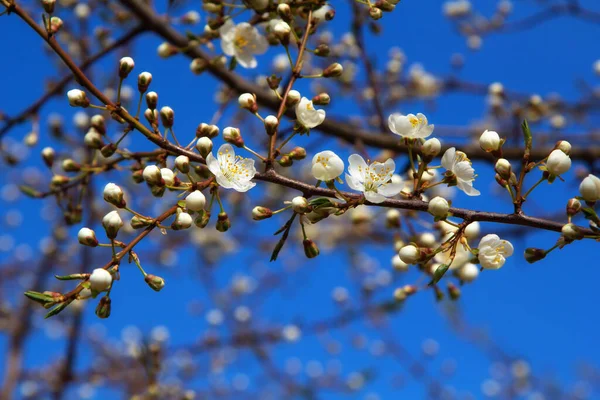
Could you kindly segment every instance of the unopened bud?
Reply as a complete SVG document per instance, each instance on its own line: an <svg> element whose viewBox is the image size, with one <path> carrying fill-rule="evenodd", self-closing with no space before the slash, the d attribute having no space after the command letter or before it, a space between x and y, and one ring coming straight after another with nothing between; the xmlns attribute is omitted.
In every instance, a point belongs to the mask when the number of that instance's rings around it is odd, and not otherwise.
<svg viewBox="0 0 600 400"><path fill-rule="evenodd" d="M441 143L439 139L435 138L432 138L427 140L422 144L421 149L422 156L429 162L439 154L441 150Z"/></svg>
<svg viewBox="0 0 600 400"><path fill-rule="evenodd" d="M133 229L138 229L145 228L149 226L153 223L153 219L144 218L137 215L134 215L131 220L130 224Z"/></svg>
<svg viewBox="0 0 600 400"><path fill-rule="evenodd" d="M109 143L100 148L100 151L104 158L106 158L110 157L116 152L117 148L116 144L112 143Z"/></svg>
<svg viewBox="0 0 600 400"><path fill-rule="evenodd" d="M165 286L165 282L163 278L162 277L150 274L147 274L144 279L147 284L155 291L158 292Z"/></svg>
<svg viewBox="0 0 600 400"><path fill-rule="evenodd" d="M106 127L105 120L103 116L99 114L96 114L91 117L90 121L91 127L95 129L99 134L105 134L106 132Z"/></svg>
<svg viewBox="0 0 600 400"><path fill-rule="evenodd" d="M96 237L95 232L91 229L84 227L79 230L78 235L78 240L80 244L87 246L94 247L98 246L98 241Z"/></svg>
<svg viewBox="0 0 600 400"><path fill-rule="evenodd" d="M277 159L278 164L283 167L289 167L293 165L293 160L290 156L286 155L283 155L278 161Z"/></svg>
<svg viewBox="0 0 600 400"><path fill-rule="evenodd" d="M450 207L448 202L444 197L437 196L430 200L428 206L428 212L438 219L444 219L447 217L448 213Z"/></svg>
<svg viewBox="0 0 600 400"><path fill-rule="evenodd" d="M124 199L124 194L121 188L117 185L113 183L108 183L105 187L103 193L103 197L105 201L119 208L123 208L126 206L126 202Z"/></svg>
<svg viewBox="0 0 600 400"><path fill-rule="evenodd" d="M111 211L102 218L102 224L106 232L107 237L110 239L116 239L118 232L123 225L123 223L117 211Z"/></svg>
<svg viewBox="0 0 600 400"><path fill-rule="evenodd" d="M389 209L386 214L386 220L385 224L387 228L400 228L401 224L400 215L401 217L400 211L396 209Z"/></svg>
<svg viewBox="0 0 600 400"><path fill-rule="evenodd" d="M265 118L264 123L266 131L266 133L270 136L271 136L276 133L279 125L279 121L276 116L272 115L270 115Z"/></svg>
<svg viewBox="0 0 600 400"><path fill-rule="evenodd" d="M292 160L301 160L305 158L306 158L306 151L304 148L300 147L296 147L289 152L288 155Z"/></svg>
<svg viewBox="0 0 600 400"><path fill-rule="evenodd" d="M238 147L243 147L244 145L244 141L241 134L240 130L236 128L232 127L226 127L223 131L223 139L227 142L232 144Z"/></svg>
<svg viewBox="0 0 600 400"><path fill-rule="evenodd" d="M370 17L374 20L377 20L381 18L383 13L381 9L376 7L372 7L369 9L369 13Z"/></svg>
<svg viewBox="0 0 600 400"><path fill-rule="evenodd" d="M185 174L189 172L190 168L190 164L189 159L187 156L181 155L177 157L176 158L174 163L176 168L181 172Z"/></svg>
<svg viewBox="0 0 600 400"><path fill-rule="evenodd" d="M329 56L330 52L330 49L328 45L324 44L319 44L315 50L314 54L317 56L321 57L325 57Z"/></svg>
<svg viewBox="0 0 600 400"><path fill-rule="evenodd" d="M330 104L331 99L328 93L320 93L312 98L313 105L326 105Z"/></svg>
<svg viewBox="0 0 600 400"><path fill-rule="evenodd" d="M569 155L571 151L571 145L568 141L562 140L560 141L558 141L555 146L555 149L558 149L562 151L566 154Z"/></svg>
<svg viewBox="0 0 600 400"><path fill-rule="evenodd" d="M190 63L190 69L193 74L198 75L205 71L207 68L209 64L207 61L201 58L194 58Z"/></svg>
<svg viewBox="0 0 600 400"><path fill-rule="evenodd" d="M151 186L158 185L162 182L162 177L160 168L159 168L155 165L149 165L144 168L143 173L143 177L147 184Z"/></svg>
<svg viewBox="0 0 600 400"><path fill-rule="evenodd" d="M55 34L59 32L63 25L63 20L58 17L54 16L50 18L50 28L49 30L51 34Z"/></svg>
<svg viewBox="0 0 600 400"><path fill-rule="evenodd" d="M581 203L578 199L574 198L571 198L567 203L566 209L567 215L571 217L575 215L580 211L582 207Z"/></svg>
<svg viewBox="0 0 600 400"><path fill-rule="evenodd" d="M51 147L45 147L41 152L42 158L47 167L52 167L55 157L55 152L53 148Z"/></svg>
<svg viewBox="0 0 600 400"><path fill-rule="evenodd" d="M584 235L580 228L575 225L571 223L569 223L562 226L561 231L562 235L566 240L571 241L583 239Z"/></svg>
<svg viewBox="0 0 600 400"><path fill-rule="evenodd" d="M202 211L196 218L194 222L197 227L202 228L206 227L210 221L211 213L208 211Z"/></svg>
<svg viewBox="0 0 600 400"><path fill-rule="evenodd" d="M274 24L272 31L284 46L286 46L289 44L289 40L291 32L291 28L287 22L281 21L279 21Z"/></svg>
<svg viewBox="0 0 600 400"><path fill-rule="evenodd" d="M312 240L308 239L304 239L303 242L304 251L307 258L313 258L317 257L320 253L319 249L315 243Z"/></svg>
<svg viewBox="0 0 600 400"><path fill-rule="evenodd" d="M293 211L300 214L304 214L311 211L312 207L310 206L309 202L305 197L301 196L297 196L293 198L291 203Z"/></svg>
<svg viewBox="0 0 600 400"><path fill-rule="evenodd" d="M157 54L162 58L168 58L178 53L178 49L174 46L167 42L163 42L158 46L157 50Z"/></svg>
<svg viewBox="0 0 600 400"><path fill-rule="evenodd" d="M211 125L204 123L200 123L202 124L199 124L196 130L196 137L200 138L203 137L213 138L217 136L218 136L219 132L220 132L219 128L215 125Z"/></svg>
<svg viewBox="0 0 600 400"><path fill-rule="evenodd" d="M288 22L290 22L292 18L292 14L291 9L289 5L285 3L282 3L278 5L277 10L278 15L284 20Z"/></svg>
<svg viewBox="0 0 600 400"><path fill-rule="evenodd" d="M258 111L258 106L256 102L256 97L254 94L250 93L244 93L239 96L238 101L240 107L245 109L249 111L254 114Z"/></svg>
<svg viewBox="0 0 600 400"><path fill-rule="evenodd" d="M186 209L198 212L204 209L206 203L206 199L203 193L199 190L195 190L188 195L185 200Z"/></svg>
<svg viewBox="0 0 600 400"><path fill-rule="evenodd" d="M158 110L154 109L147 108L144 112L144 116L148 122L149 124L153 125L157 124L159 115Z"/></svg>
<svg viewBox="0 0 600 400"><path fill-rule="evenodd" d="M133 59L130 57L124 57L120 59L119 64L119 76L121 79L125 79L130 73L133 69L135 64Z"/></svg>
<svg viewBox="0 0 600 400"><path fill-rule="evenodd" d="M231 227L231 223L229 218L226 212L220 212L218 215L218 219L216 225L216 229L220 232L226 232Z"/></svg>
<svg viewBox="0 0 600 400"><path fill-rule="evenodd" d="M455 300L459 299L461 294L461 292L459 288L455 285L453 283L449 282L447 288L448 286L448 294L450 298L450 299Z"/></svg>
<svg viewBox="0 0 600 400"><path fill-rule="evenodd" d="M327 78L334 77L338 77L342 75L343 71L343 66L339 63L334 63L329 66L323 71L323 77Z"/></svg>
<svg viewBox="0 0 600 400"><path fill-rule="evenodd" d="M148 72L143 72L138 75L138 89L140 93L145 93L147 90L152 80L152 75Z"/></svg>
<svg viewBox="0 0 600 400"><path fill-rule="evenodd" d="M42 0L42 5L46 13L51 14L54 12L56 0Z"/></svg>
<svg viewBox="0 0 600 400"><path fill-rule="evenodd" d="M296 105L301 100L301 96L299 92L295 90L290 90L287 97L286 101L286 105L289 109L290 108Z"/></svg>
<svg viewBox="0 0 600 400"><path fill-rule="evenodd" d="M532 263L539 261L545 258L547 253L545 250L537 248L526 248L524 256L527 262Z"/></svg>
<svg viewBox="0 0 600 400"><path fill-rule="evenodd" d="M161 108L160 113L161 121L164 127L166 128L170 128L173 126L174 122L174 112L172 108L167 106Z"/></svg>
<svg viewBox="0 0 600 400"><path fill-rule="evenodd" d="M98 317L103 319L109 317L111 312L111 299L107 296L103 296L100 300L96 308L95 313Z"/></svg>
<svg viewBox="0 0 600 400"><path fill-rule="evenodd" d="M52 178L51 181L51 185L54 186L61 186L68 183L70 180L70 178L66 176L62 175L55 174Z"/></svg>
<svg viewBox="0 0 600 400"><path fill-rule="evenodd" d="M171 225L172 230L181 230L190 228L193 222L193 220L191 216L186 212L178 212L175 218L175 219Z"/></svg>
<svg viewBox="0 0 600 400"><path fill-rule="evenodd" d="M72 107L79 107L86 108L91 104L85 92L81 90L77 89L73 89L68 91L67 95L69 103Z"/></svg>
<svg viewBox="0 0 600 400"><path fill-rule="evenodd" d="M495 165L495 170L501 178L505 180L509 180L511 176L512 171L512 167L509 161L503 158L499 158Z"/></svg>
<svg viewBox="0 0 600 400"><path fill-rule="evenodd" d="M206 158L213 148L213 144L212 140L207 137L200 137L197 142L196 144L196 148L202 157Z"/></svg>
<svg viewBox="0 0 600 400"><path fill-rule="evenodd" d="M146 99L147 107L151 110L155 110L157 106L158 102L158 95L156 92L152 91L146 94Z"/></svg>
<svg viewBox="0 0 600 400"><path fill-rule="evenodd" d="M268 208L259 206L257 206L253 208L252 213L252 219L255 220L262 220L270 218L273 214L272 210Z"/></svg>

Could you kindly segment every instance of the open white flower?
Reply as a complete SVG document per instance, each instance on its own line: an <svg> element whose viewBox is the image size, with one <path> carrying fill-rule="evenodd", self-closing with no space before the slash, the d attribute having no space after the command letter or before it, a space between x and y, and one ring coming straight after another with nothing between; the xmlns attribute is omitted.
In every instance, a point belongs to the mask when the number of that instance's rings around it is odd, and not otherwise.
<svg viewBox="0 0 600 400"><path fill-rule="evenodd" d="M257 64L254 54L262 54L266 52L269 45L267 40L264 36L260 34L257 28L246 22L235 25L231 19L228 19L223 26L218 29L221 37L221 47L224 53L229 56L235 56L239 64L245 68L256 68Z"/></svg>
<svg viewBox="0 0 600 400"><path fill-rule="evenodd" d="M344 163L334 152L327 150L317 153L312 160L312 173L315 178L322 181L328 181L333 180L341 175L344 170Z"/></svg>
<svg viewBox="0 0 600 400"><path fill-rule="evenodd" d="M304 96L296 106L296 115L297 119L301 124L307 128L311 129L319 125L324 121L326 114L324 110L320 109L318 110L314 108L312 101L305 97Z"/></svg>
<svg viewBox="0 0 600 400"><path fill-rule="evenodd" d="M416 116L413 114L403 115L399 113L394 113L389 116L388 123L390 130L396 134L408 139L425 138L431 135L434 128L434 124L428 125L428 121L425 115L419 112Z"/></svg>
<svg viewBox="0 0 600 400"><path fill-rule="evenodd" d="M346 173L346 179L350 187L354 190L363 192L366 199L373 203L380 203L390 197L397 195L403 188L402 184L392 182L392 178L395 168L395 162L391 159L387 159L384 163L376 162L367 165L364 159L359 154L354 154L349 157L348 175Z"/></svg>
<svg viewBox="0 0 600 400"><path fill-rule="evenodd" d="M465 192L468 196L475 196L480 195L480 192L473 187L473 182L475 178L475 174L470 161L464 152L458 151L453 147L446 150L441 161L442 166L447 170L452 172L456 178L458 188Z"/></svg>
<svg viewBox="0 0 600 400"><path fill-rule="evenodd" d="M504 265L507 257L513 255L514 249L511 243L505 240L501 240L497 234L488 234L482 238L478 246L479 250L478 258L482 267L488 269L498 269Z"/></svg>
<svg viewBox="0 0 600 400"><path fill-rule="evenodd" d="M236 157L233 147L229 144L224 144L219 148L216 159L211 152L206 159L207 165L210 171L215 175L217 182L221 187L235 190L239 192L246 192L257 184L250 181L256 173L254 164L254 160L248 158Z"/></svg>

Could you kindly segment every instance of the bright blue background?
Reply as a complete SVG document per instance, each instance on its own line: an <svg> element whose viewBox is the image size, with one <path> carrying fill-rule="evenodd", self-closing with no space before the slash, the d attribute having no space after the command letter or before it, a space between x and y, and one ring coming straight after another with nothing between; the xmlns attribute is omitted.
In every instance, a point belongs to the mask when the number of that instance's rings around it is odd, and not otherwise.
<svg viewBox="0 0 600 400"><path fill-rule="evenodd" d="M458 307L470 326L483 330L510 356L526 358L538 378L554 378L570 392L581 377L577 368L581 361L597 366L600 358L596 287L600 274L596 267L597 242L575 243L534 265L526 264L520 255L526 247L550 247L558 236L553 233L533 233L514 241L516 253L501 270L483 273L475 283L465 286ZM369 51L376 63L383 64L389 46L401 46L410 63L421 62L427 71L444 76L450 73L449 58L457 52L464 54L466 64L458 76L477 83L501 82L509 89L543 95L556 92L573 101L581 95L575 84L581 80L598 86L591 67L597 58L600 27L563 17L522 33L493 35L485 38L481 51L471 52L442 15L439 1L404 1L382 20L384 40L368 38ZM95 318L92 303L86 307L85 330L102 332L110 342L120 338L123 329L133 323L147 336L155 326L164 325L170 329L169 343L175 347L198 340L208 328L203 315L190 315L188 304L193 300L207 309L215 306L196 279L200 268L190 249L181 252L177 264L167 272L142 259L145 269L165 276L168 284L160 294L149 291L133 266L123 265L121 280L112 292L113 312L108 321ZM337 311L329 297L334 286L347 286L358 301L347 252L324 253L315 261L305 261L297 248L289 247L280 261L268 264L268 255L247 251L221 259L214 279L223 286L236 273L252 274L253 268L279 273L292 261L303 266L277 291L264 300L255 294L249 302L258 326L297 322L296 315L310 322L333 316ZM471 392L477 399L483 397L480 386L490 375L491 356L449 327L446 310L455 304L435 302L431 293L421 293L409 299L404 309L392 318L388 332L416 359L424 360L429 375L461 393ZM317 337L309 335L296 345L277 344L271 353L278 368L283 370L287 356L297 356L303 362L340 359L344 378L353 371L376 368L376 378L356 398L375 392L383 399L424 397L424 385L411 379L406 369L390 356L376 358L350 346L350 338L357 333L365 336L370 344L381 337L369 323L361 321L327 335L342 343L342 354L329 357ZM209 120L216 108L213 102L214 80L207 75L197 77L189 73L188 60L180 56L161 61L155 52L159 39L145 34L135 46L136 73L146 69L154 75L151 89L160 92L160 103L175 108L177 134L186 142L199 122ZM44 76L58 76L42 50L41 40L15 16L0 18L0 36L19 39L2 41L1 111L13 116L43 93ZM40 202L50 208L52 200L36 202L20 197L14 201L5 200L0 236L14 238L15 246L28 245L33 250L30 258L20 262L27 266L39 259L38 243L50 229L39 217ZM463 126L479 118L484 110L483 97L452 94L443 96L433 108L414 103L395 111L414 112L425 110L432 124ZM47 335L54 322L42 320L42 313L36 313L32 320L39 330L26 341L26 367L37 367L57 359L65 345L64 337L55 340ZM543 184L525 208L531 215L544 215L563 208L567 200L578 193L570 172L566 183L556 182L551 188ZM459 194L454 205L496 211L511 211L506 198L497 194L490 170L476 164L479 175L477 185L485 195L474 199ZM253 379L262 373L250 351L242 351L240 358L223 376L229 383L237 372L249 374L251 392L259 388ZM233 234L242 235L241 247L250 246L256 235L268 240L276 225L251 223L245 232L235 230L244 224L234 222ZM64 97L51 102L42 110L42 123L51 112L63 113L67 122L74 113ZM20 304L29 279L1 286L14 306ZM370 256L386 270L393 252L390 245L370 248ZM439 355L430 362L421 354L421 343L431 337L441 344ZM340 33L347 29L347 4L341 1L337 16L328 26ZM23 169L9 169L0 176L2 186L17 182ZM77 366L90 366L89 341L81 342ZM514 18L522 17L540 9L531 3L518 1ZM440 373L440 366L447 358L456 361L458 369L451 378ZM13 130L5 141L18 141L31 129L26 123ZM358 111L347 101L329 108L333 115ZM16 209L24 218L18 229L7 224L7 217ZM104 264L109 253L99 249L92 251L96 261L88 270ZM50 142L45 138L31 153L28 163L40 165L38 151ZM14 246L0 255L4 263L16 258ZM207 388L207 380L201 375L188 388ZM405 384L399 388L392 384L392 376L405 376ZM507 227L483 225L484 232L500 232ZM114 59L104 64L108 70L95 72L102 79L114 65ZM492 2L476 1L488 15ZM390 295L394 287L382 289L378 299ZM278 51L259 57L259 67ZM324 391L322 398L341 398L337 393ZM417 276L414 271L399 281L412 282ZM0 338L2 358L7 347L5 336ZM140 142L139 134L128 146L132 149ZM207 356L195 358L201 363L207 363ZM595 0L581 3L593 8ZM232 331L220 328L225 338ZM97 399L108 397L100 390ZM252 77L252 71L237 71ZM161 240L157 232L151 237Z"/></svg>

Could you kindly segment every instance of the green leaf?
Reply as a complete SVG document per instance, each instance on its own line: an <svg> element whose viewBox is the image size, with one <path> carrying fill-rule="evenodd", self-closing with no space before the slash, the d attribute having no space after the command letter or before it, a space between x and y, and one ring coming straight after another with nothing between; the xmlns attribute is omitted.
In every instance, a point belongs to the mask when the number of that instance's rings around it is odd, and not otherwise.
<svg viewBox="0 0 600 400"><path fill-rule="evenodd" d="M229 64L229 70L232 71L234 70L237 65L237 59L236 57L232 57Z"/></svg>
<svg viewBox="0 0 600 400"><path fill-rule="evenodd" d="M65 302L61 303L55 307L46 314L45 319L49 318L58 314L67 307L70 303L70 300L69 302Z"/></svg>
<svg viewBox="0 0 600 400"><path fill-rule="evenodd" d="M276 245L273 251L271 256L270 261L275 261L277 258L279 253L283 247L287 239L292 225L297 213L294 212L292 216L281 229L276 232L275 235L280 234L278 233L284 232L281 238Z"/></svg>
<svg viewBox="0 0 600 400"><path fill-rule="evenodd" d="M532 136L528 123L526 119L524 119L521 125L521 128L524 135L525 146L527 149L531 149L532 143Z"/></svg>
<svg viewBox="0 0 600 400"><path fill-rule="evenodd" d="M580 210L583 212L585 218L594 222L600 225L600 219L594 209L590 207L585 207Z"/></svg>
<svg viewBox="0 0 600 400"><path fill-rule="evenodd" d="M55 277L56 279L61 280L80 280L87 279L89 276L89 274L73 274L64 276L55 275Z"/></svg>
<svg viewBox="0 0 600 400"><path fill-rule="evenodd" d="M26 185L20 185L19 188L23 194L33 198L41 198L42 194L38 191L31 187Z"/></svg>
<svg viewBox="0 0 600 400"><path fill-rule="evenodd" d="M23 294L30 299L40 304L44 305L46 304L55 302L55 298L51 295L46 294L34 291L27 291Z"/></svg>
<svg viewBox="0 0 600 400"><path fill-rule="evenodd" d="M432 281L428 284L431 285L436 284L444 275L448 270L449 269L449 265L443 264L438 267L434 273Z"/></svg>

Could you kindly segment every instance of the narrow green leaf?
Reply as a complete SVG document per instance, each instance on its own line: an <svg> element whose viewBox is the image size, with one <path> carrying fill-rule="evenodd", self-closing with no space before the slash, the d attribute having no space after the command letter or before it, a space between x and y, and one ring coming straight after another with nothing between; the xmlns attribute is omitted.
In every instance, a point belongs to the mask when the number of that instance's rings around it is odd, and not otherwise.
<svg viewBox="0 0 600 400"><path fill-rule="evenodd" d="M276 245L271 256L270 261L275 261L277 258L279 253L283 247L287 239L292 225L295 218L297 214L295 212L285 225L276 234L281 233L279 232L283 231L283 234L281 238Z"/></svg>
<svg viewBox="0 0 600 400"><path fill-rule="evenodd" d="M49 303L54 302L54 297L50 295L34 291L27 291L23 293L25 296L34 301L43 305Z"/></svg>
<svg viewBox="0 0 600 400"><path fill-rule="evenodd" d="M526 119L524 119L521 125L521 128L524 135L525 146L527 149L531 149L532 143L532 136L528 123Z"/></svg>
<svg viewBox="0 0 600 400"><path fill-rule="evenodd" d="M87 279L89 276L89 274L73 274L64 276L55 275L55 277L56 279L61 280L80 280Z"/></svg>
<svg viewBox="0 0 600 400"><path fill-rule="evenodd" d="M58 314L67 307L70 303L71 302L65 302L61 303L55 307L46 314L45 319L49 318Z"/></svg>
<svg viewBox="0 0 600 400"><path fill-rule="evenodd" d="M449 265L443 264L438 267L434 273L432 281L431 280L430 285L436 284L444 275L448 270L449 269Z"/></svg>
<svg viewBox="0 0 600 400"><path fill-rule="evenodd" d="M25 185L20 185L19 188L23 194L33 198L39 198L43 195L40 192L29 186Z"/></svg>

